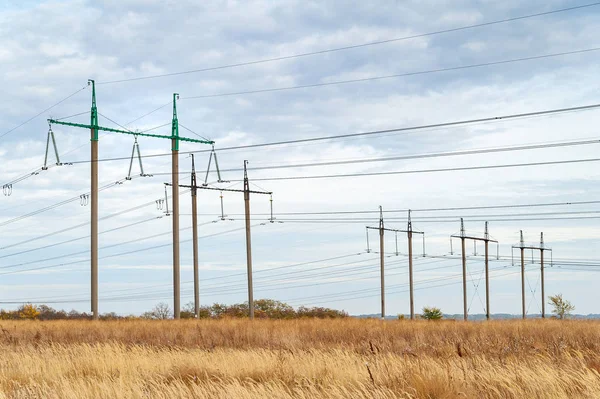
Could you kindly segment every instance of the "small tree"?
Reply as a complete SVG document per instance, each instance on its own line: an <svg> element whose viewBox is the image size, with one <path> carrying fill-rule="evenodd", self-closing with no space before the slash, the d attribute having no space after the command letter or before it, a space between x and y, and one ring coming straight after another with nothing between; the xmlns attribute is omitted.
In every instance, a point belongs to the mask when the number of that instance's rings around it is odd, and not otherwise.
<svg viewBox="0 0 600 399"><path fill-rule="evenodd" d="M443 314L441 310L441 309L434 307L426 307L428 306L424 307L421 316L422 318L428 320L439 320L443 318Z"/></svg>
<svg viewBox="0 0 600 399"><path fill-rule="evenodd" d="M17 310L20 319L35 319L41 314L38 310L35 305L29 304L24 304Z"/></svg>
<svg viewBox="0 0 600 399"><path fill-rule="evenodd" d="M142 316L142 318L155 319L167 319L171 317L172 313L170 307L165 303L161 302L156 305L150 312L145 312Z"/></svg>
<svg viewBox="0 0 600 399"><path fill-rule="evenodd" d="M570 303L570 301L563 299L562 294L558 294L553 296L549 296L549 300L548 304L552 306L553 308L552 312L560 319L563 319L570 315L575 308L575 306Z"/></svg>

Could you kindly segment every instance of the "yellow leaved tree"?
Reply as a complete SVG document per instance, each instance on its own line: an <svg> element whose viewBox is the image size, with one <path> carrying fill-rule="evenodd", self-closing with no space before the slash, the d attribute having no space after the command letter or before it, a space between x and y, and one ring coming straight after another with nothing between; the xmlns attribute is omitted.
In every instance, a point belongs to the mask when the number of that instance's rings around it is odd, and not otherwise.
<svg viewBox="0 0 600 399"><path fill-rule="evenodd" d="M40 313L37 308L37 307L31 304L24 304L17 310L19 318L24 319L36 319L40 314Z"/></svg>

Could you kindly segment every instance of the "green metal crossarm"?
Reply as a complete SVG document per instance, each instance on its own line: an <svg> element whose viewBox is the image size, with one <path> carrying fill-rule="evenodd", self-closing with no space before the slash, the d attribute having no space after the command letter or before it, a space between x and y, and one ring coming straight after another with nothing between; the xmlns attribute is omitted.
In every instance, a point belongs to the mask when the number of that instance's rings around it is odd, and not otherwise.
<svg viewBox="0 0 600 399"><path fill-rule="evenodd" d="M99 131L103 131L117 133L132 135L137 136L168 139L173 139L173 136L161 135L145 133L139 133L130 131L122 130L100 126L95 126L83 124L69 122L65 122L52 119L48 119L48 123L68 126L89 129L94 129ZM214 144L214 141L206 140L202 140L184 137L177 137L178 140L195 143L210 144Z"/></svg>

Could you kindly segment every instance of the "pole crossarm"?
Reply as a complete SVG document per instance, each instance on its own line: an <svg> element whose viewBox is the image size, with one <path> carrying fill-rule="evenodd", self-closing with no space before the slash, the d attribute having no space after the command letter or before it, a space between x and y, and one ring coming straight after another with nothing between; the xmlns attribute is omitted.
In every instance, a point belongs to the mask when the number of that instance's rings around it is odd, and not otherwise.
<svg viewBox="0 0 600 399"><path fill-rule="evenodd" d="M390 231L392 232L409 233L420 234L424 234L424 232L413 230L408 230L394 229L375 227L368 226L365 228L369 229L378 230Z"/></svg>
<svg viewBox="0 0 600 399"><path fill-rule="evenodd" d="M529 246L513 245L512 248L515 249L528 249L535 250L548 251L552 251L552 249L544 246L545 247L539 246Z"/></svg>
<svg viewBox="0 0 600 399"><path fill-rule="evenodd" d="M214 144L214 141L196 139L178 136L177 137L173 136L144 133L139 133L131 131L117 129L100 126L95 126L77 123L67 122L57 120L53 119L48 119L49 124L53 124L74 127L89 129L93 129L101 131L139 136L146 137L168 139L176 139L187 142L206 144Z"/></svg>
<svg viewBox="0 0 600 399"><path fill-rule="evenodd" d="M210 187L194 185L181 185L180 183L179 187L182 188L199 189L212 190L226 192L248 192L254 194L265 194L270 195L274 194L272 192L262 191L247 190L247 191L240 189L228 189L222 188L224 189L214 187ZM170 183L164 183L165 185L172 186L172 184Z"/></svg>
<svg viewBox="0 0 600 399"><path fill-rule="evenodd" d="M485 241L489 242L498 243L498 241L493 239L477 237L473 236L452 235L451 235L452 238L461 238L474 240L479 241Z"/></svg>

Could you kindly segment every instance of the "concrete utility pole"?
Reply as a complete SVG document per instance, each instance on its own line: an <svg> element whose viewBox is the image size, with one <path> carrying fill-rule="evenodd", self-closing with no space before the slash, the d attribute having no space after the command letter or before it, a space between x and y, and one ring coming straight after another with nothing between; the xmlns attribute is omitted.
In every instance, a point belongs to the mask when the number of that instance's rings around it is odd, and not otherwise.
<svg viewBox="0 0 600 399"><path fill-rule="evenodd" d="M93 80L89 80L92 86L92 95L91 118L90 124L91 128L91 189L90 193L91 197L91 232L90 230L91 244L90 248L91 256L91 309L93 320L98 320L99 316L98 307L98 137L98 113L96 104L95 83Z"/></svg>
<svg viewBox="0 0 600 399"><path fill-rule="evenodd" d="M414 320L415 315L414 308L414 298L413 275L413 253L412 242L413 234L411 216L411 212L409 209L408 214L407 230L408 246L409 268L409 280L410 302L410 319ZM422 254L425 255L425 253Z"/></svg>
<svg viewBox="0 0 600 399"><path fill-rule="evenodd" d="M96 102L95 81L90 79L88 83L92 88L92 99L90 125L61 121L53 119L48 119L49 124L60 125L88 129L91 133L91 187L90 191L91 217L91 248L90 252L91 278L91 308L93 320L97 320L99 315L98 310L98 136L100 131L124 134L143 137L170 139L172 143L172 175L174 188L178 185L178 157L179 141L207 144L214 145L214 141L193 139L179 136L178 123L176 108L176 101L178 94L173 94L173 115L171 136L163 135L142 133L105 127L98 125L98 113ZM173 189L173 262L174 284L174 310L175 318L179 318L180 311L179 276L179 203L178 191Z"/></svg>
<svg viewBox="0 0 600 399"><path fill-rule="evenodd" d="M173 215L172 219L173 239L173 274L174 296L174 319L180 319L180 250L179 227L179 218L180 214L179 207L179 143L178 138L179 134L176 101L179 96L176 92L173 96L172 138L172 209Z"/></svg>
<svg viewBox="0 0 600 399"><path fill-rule="evenodd" d="M385 317L385 284L384 261L384 233L385 231L383 217L382 208L380 205L379 238L380 236L380 281L381 289L380 287L381 295L381 318L384 319Z"/></svg>
<svg viewBox="0 0 600 399"><path fill-rule="evenodd" d="M522 229L520 232L520 240L519 245L513 246L511 250L520 249L521 271L521 283L522 305L522 318L526 319L526 310L525 287L525 270L524 253L525 249L538 250L540 251L541 294L541 317L545 319L545 292L544 269L544 251L552 251L552 249L545 246L544 242L543 231L540 235L540 246L529 245L531 246L525 246Z"/></svg>
<svg viewBox="0 0 600 399"><path fill-rule="evenodd" d="M368 231L370 229L375 229L379 231L380 241L380 281L381 303L381 318L385 320L385 278L384 261L385 257L384 250L384 232L389 231L397 233L407 233L408 239L409 274L410 308L410 319L414 320L415 315L414 310L413 272L413 256L412 239L413 233L423 235L423 241L424 239L424 232L413 230L411 220L410 209L408 215L408 226L407 230L391 229L384 227L383 213L381 205L380 208L380 214L379 227L373 227L367 226L367 252L370 252L369 246ZM396 244L396 253L397 251L397 242ZM424 251L424 244L423 246L423 253Z"/></svg>
<svg viewBox="0 0 600 399"><path fill-rule="evenodd" d="M542 309L541 307L542 313L542 318L545 318L545 294L544 271L544 243L543 232L541 232L540 239L540 260L541 266L540 264L541 282L541 295L542 299L541 301Z"/></svg>
<svg viewBox="0 0 600 399"><path fill-rule="evenodd" d="M210 190L214 190L222 192L239 192L244 193L245 215L246 244L247 256L247 269L249 308L249 316L252 320L254 317L254 303L253 298L252 267L251 244L250 205L250 194L265 194L272 195L272 192L262 191L250 190L249 185L249 181L247 173L247 167L248 161L244 161L244 186L243 190L235 189L229 189L213 187L209 187L205 185L198 186L197 184L187 185L179 185L179 187L184 188ZM164 183L167 185L172 185L169 183Z"/></svg>
<svg viewBox="0 0 600 399"><path fill-rule="evenodd" d="M462 272L463 280L462 284L463 290L463 317L465 321L468 320L468 310L467 285L466 247L465 242L468 238L475 242L482 241L485 243L485 274L486 296L486 319L490 320L490 302L489 279L489 241L498 244L498 241L490 239L488 228L488 222L485 222L485 228L484 237L470 236L466 236L463 217L461 219L461 224L460 233L457 235L452 235L450 240L452 245L452 238L461 238L462 266Z"/></svg>
<svg viewBox="0 0 600 399"><path fill-rule="evenodd" d="M244 159L244 193L245 215L246 246L247 260L247 274L248 290L249 312L249 318L254 319L254 309L252 271L251 239L250 209L250 193L249 182L247 174L247 165L248 161Z"/></svg>
<svg viewBox="0 0 600 399"><path fill-rule="evenodd" d="M198 243L198 234L197 211L197 184L194 159L194 154L191 154L192 162L191 187L192 211L192 222L193 244L193 264L194 286L194 314L196 318L199 318L199 308L200 306L199 289Z"/></svg>

